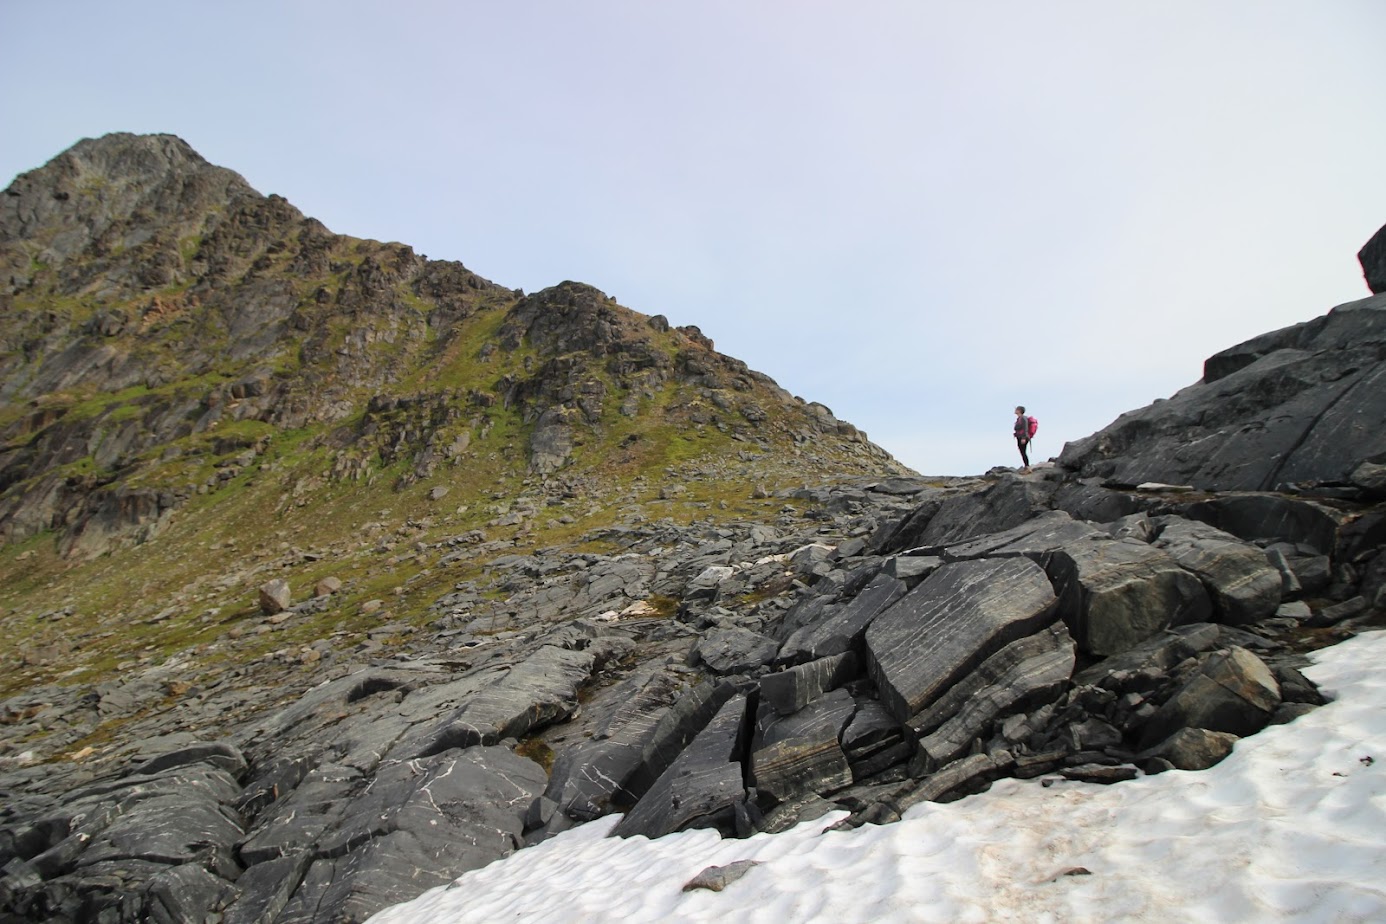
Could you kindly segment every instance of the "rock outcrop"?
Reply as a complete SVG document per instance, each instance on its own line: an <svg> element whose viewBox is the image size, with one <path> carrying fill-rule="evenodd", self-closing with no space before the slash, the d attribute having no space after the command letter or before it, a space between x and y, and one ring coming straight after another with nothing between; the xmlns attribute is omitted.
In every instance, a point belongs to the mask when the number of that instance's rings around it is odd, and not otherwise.
<svg viewBox="0 0 1386 924"><path fill-rule="evenodd" d="M1386 226L1382 226L1368 241L1358 253L1358 258L1363 270L1363 275L1369 289L1375 294L1386 293Z"/></svg>
<svg viewBox="0 0 1386 924"><path fill-rule="evenodd" d="M1360 464L1386 461L1386 431L1378 423L1386 417L1386 296L1378 295L1337 307L1320 318L1257 337L1207 359L1202 380L1162 402L1125 414L1104 430L1067 445L1059 458L1060 464L1083 475L1101 477L1109 483L1133 486L1152 481L1219 491L1268 491L1310 485L1349 486Z"/></svg>
<svg viewBox="0 0 1386 924"><path fill-rule="evenodd" d="M969 479L910 478L824 409L781 415L772 383L716 352L697 329L677 331L573 282L524 297L396 246L346 242L196 160L174 141L120 138L85 145L13 186L0 225L53 252L46 266L21 265L13 238L0 239L20 333L38 346L5 356L7 388L38 403L1 419L0 506L11 539L40 528L84 535L43 517L147 489L127 519L168 523L188 498L108 478L197 455L218 486L268 483L281 513L331 495L325 484L366 492L382 470L410 485L465 457L492 475L480 494L419 485L410 517L360 526L362 542L319 550L264 534L233 614L222 614L202 583L141 614L140 633L179 620L210 628L166 657L154 649L101 676L75 669L0 699L0 919L60 921L350 922L604 813L625 812L614 835L655 837L696 826L746 836L845 808L843 827L897 820L912 804L961 798L1004 776L1118 784L1139 774L1209 767L1267 724L1291 720L1324 700L1299 671L1304 652L1386 618L1386 511L1362 467L1381 464L1377 425L1386 305L1370 299L1219 355L1203 382L1066 449L1059 466ZM167 295L148 323L119 309L117 295L166 284L129 275L113 243L139 249L140 203L172 210L201 242L154 243L146 257L236 328L237 285L263 284L265 328L231 337L249 364L225 378L90 403L45 398L35 382L112 386L124 362L100 343L171 323ZM733 512L743 495L700 501L695 516L646 515L681 496L687 471L719 486L776 451L779 432L801 453L822 436L828 458L873 469L823 486L746 490L761 516ZM735 449L730 459L663 465L659 489L575 474L579 452L597 447L630 468L658 433L632 424L651 405ZM39 301L67 287L112 301L85 321L77 347L64 346L77 316L44 322ZM134 455L85 482L79 449L133 419L143 422L117 443ZM385 383L458 371L437 359L452 352L491 364L485 377L390 395ZM127 156L139 161L134 187L103 196L92 180ZM298 330L302 367L265 366L277 331ZM75 641L24 642L24 659L56 663L75 654ZM572 511L614 494L627 515L587 526ZM313 283L282 305L270 285L281 262ZM300 470L275 453L288 426L314 447ZM80 618L66 605L22 615L31 633ZM440 531L470 504L486 505L487 525ZM371 333L327 332L316 325L342 311ZM254 492L234 521L243 531L268 508ZM234 553L240 534L195 546L202 555ZM288 588L319 586L330 567L333 587L295 604ZM169 419L179 446L139 442ZM524 531L552 507L552 542ZM304 644L316 617L335 627ZM77 229L61 204L83 199ZM1293 479L1300 496L1264 490Z"/></svg>

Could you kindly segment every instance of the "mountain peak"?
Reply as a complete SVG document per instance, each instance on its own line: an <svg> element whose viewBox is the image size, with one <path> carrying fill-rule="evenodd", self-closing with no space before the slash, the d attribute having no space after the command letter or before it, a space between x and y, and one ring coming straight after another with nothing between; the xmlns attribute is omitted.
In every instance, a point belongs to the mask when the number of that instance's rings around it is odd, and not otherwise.
<svg viewBox="0 0 1386 924"><path fill-rule="evenodd" d="M23 288L32 276L31 264L60 268L75 258L100 257L138 248L157 237L170 238L199 233L211 215L241 197L263 198L237 173L209 163L183 140L173 135L141 135L117 133L78 142L43 166L17 176L0 198L0 287L13 292Z"/></svg>

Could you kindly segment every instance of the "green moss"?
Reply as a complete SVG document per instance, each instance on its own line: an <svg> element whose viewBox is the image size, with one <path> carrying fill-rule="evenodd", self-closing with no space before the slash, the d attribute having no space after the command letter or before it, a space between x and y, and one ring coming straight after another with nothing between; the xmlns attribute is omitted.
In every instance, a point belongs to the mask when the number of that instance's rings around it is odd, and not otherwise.
<svg viewBox="0 0 1386 924"><path fill-rule="evenodd" d="M543 769L546 775L551 775L553 765L556 755L550 746L541 738L537 736L531 736L521 740L515 749L515 753L540 765Z"/></svg>

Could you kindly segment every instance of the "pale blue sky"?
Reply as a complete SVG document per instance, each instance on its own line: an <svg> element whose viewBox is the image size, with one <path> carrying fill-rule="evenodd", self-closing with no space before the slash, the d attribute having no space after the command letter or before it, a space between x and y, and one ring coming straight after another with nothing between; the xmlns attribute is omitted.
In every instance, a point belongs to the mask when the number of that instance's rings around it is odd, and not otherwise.
<svg viewBox="0 0 1386 924"><path fill-rule="evenodd" d="M1207 354L1367 294L1354 253L1386 219L1385 4L1376 1L1192 0L1147 4L1103 2L415 2L97 2L0 0L0 183L47 160L79 139L112 131L168 132L342 233L405 242L431 257L457 259L495 282L532 291L568 278L592 283L634 309L700 327L721 348L857 425L906 463L929 474L963 474L1014 461L1011 408L1023 402L1041 419L1040 456L1198 378Z"/></svg>

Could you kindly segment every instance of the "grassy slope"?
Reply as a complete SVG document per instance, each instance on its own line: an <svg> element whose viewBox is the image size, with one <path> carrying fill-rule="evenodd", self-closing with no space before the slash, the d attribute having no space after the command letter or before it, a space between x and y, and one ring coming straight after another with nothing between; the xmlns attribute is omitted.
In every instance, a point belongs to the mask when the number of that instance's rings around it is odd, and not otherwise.
<svg viewBox="0 0 1386 924"><path fill-rule="evenodd" d="M725 464L746 446L715 426L689 423L688 413L701 403L671 384L644 400L636 418L615 413L623 394L610 380L603 419L583 435L563 478L586 485L586 496L560 507L541 507L536 517L518 526L487 527L508 502L526 496L539 502L542 479L526 474L528 430L518 411L496 405L464 411L453 426L473 437L462 457L442 464L432 476L397 489L412 466L409 452L389 464L365 450L367 477L333 480L334 436L357 425L361 418L285 432L258 421L229 421L176 442L181 454L165 461L162 450L148 452L124 479L131 486L172 487L204 482L239 449L213 454L213 441L243 446L267 439L265 451L235 477L178 508L166 529L152 541L89 562L60 559L51 534L0 548L0 632L17 641L0 682L0 697L43 682L95 683L119 669L189 651L219 670L335 634L347 642L386 620L419 625L429 620L428 606L459 581L482 577L484 559L436 570L429 565L445 552L426 547L474 529L521 550L571 545L638 510L654 519L772 519L783 501L752 498L755 486L777 488L832 474L797 461L786 433L770 428L756 435L774 445L777 458L755 467ZM391 393L461 394L492 389L504 375L519 373L534 356L527 347L478 359L504 319L503 305L495 304L449 332L433 331L419 350L434 355L389 389ZM138 386L113 394L75 393L44 399L113 425L137 418L146 401L175 394L200 395L243 370L229 369L153 388ZM297 603L319 579L331 574L346 584L323 613L298 618L273 633L260 634L255 588L275 576L290 580ZM660 500L660 487L674 481L688 488L677 500ZM65 466L65 475L91 474L91 456ZM363 601L386 599L384 610L362 614ZM716 466L716 478L684 477L693 471ZM27 410L12 406L0 413L0 424ZM429 491L443 485L446 497L431 501ZM662 346L673 352L673 335L665 333Z"/></svg>

